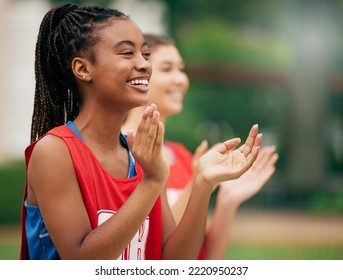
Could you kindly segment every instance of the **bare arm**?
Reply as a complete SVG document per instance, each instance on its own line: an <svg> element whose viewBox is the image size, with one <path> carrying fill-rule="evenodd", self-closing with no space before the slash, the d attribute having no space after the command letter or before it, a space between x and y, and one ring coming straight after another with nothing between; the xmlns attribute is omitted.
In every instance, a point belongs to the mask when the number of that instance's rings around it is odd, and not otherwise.
<svg viewBox="0 0 343 280"><path fill-rule="evenodd" d="M175 221L178 225L183 215L188 203L190 195L192 191L193 185L193 178L192 178L185 188L184 186L184 188L180 196L173 206L171 208ZM198 163L199 158L206 152L208 148L208 144L207 141L203 141L196 149L193 156L193 160L192 164L193 166L193 170L195 170Z"/></svg>
<svg viewBox="0 0 343 280"><path fill-rule="evenodd" d="M233 220L240 205L261 190L261 189L274 173L275 169L275 164L278 158L274 147L267 147L262 148L256 160L251 168L238 179L224 182L220 184L214 211L212 221L209 227L209 231L206 235L205 245L206 259L224 259L226 253L230 242L230 236Z"/></svg>
<svg viewBox="0 0 343 280"><path fill-rule="evenodd" d="M30 200L36 202L40 208L43 218L52 240L62 259L117 259L133 237L142 223L148 215L168 177L168 165L163 161L161 149L163 141L163 127L158 121L158 115L152 111L143 118L140 130L137 134L138 138L133 150L147 174L118 212L100 226L92 230L81 194L70 155L65 143L59 138L52 136L46 136L37 143L32 155L29 165L28 175Z"/></svg>
<svg viewBox="0 0 343 280"><path fill-rule="evenodd" d="M163 252L163 259L196 259L198 255L203 242L207 216L207 212L210 194L211 194L211 190L204 184L200 182L196 184L199 186L199 190L195 192L192 192L185 212L180 222L177 226L174 232L167 233L169 237L166 241ZM162 222L166 223L165 218Z"/></svg>
<svg viewBox="0 0 343 280"><path fill-rule="evenodd" d="M180 258L185 259L195 259L198 255L204 239L206 224L209 200L213 187L222 180L236 179L244 173L253 163L257 156L262 136L257 134L258 126L252 128L246 143L236 150L233 149L240 143L239 139L231 139L212 149L200 158L195 173L193 188L184 214L174 233L169 237L165 246L163 254L165 258L176 259Z"/></svg>

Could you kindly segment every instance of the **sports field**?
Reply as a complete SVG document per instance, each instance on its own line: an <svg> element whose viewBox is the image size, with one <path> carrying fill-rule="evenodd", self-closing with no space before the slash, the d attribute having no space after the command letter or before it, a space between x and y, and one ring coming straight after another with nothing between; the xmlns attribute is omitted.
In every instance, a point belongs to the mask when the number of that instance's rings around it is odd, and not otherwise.
<svg viewBox="0 0 343 280"><path fill-rule="evenodd" d="M343 260L343 215L328 215L308 214L293 212L273 212L245 210L239 212L234 223L231 236L232 244L226 256L227 259L244 260ZM14 260L18 258L20 236L19 225L0 227L0 259L5 260Z"/></svg>

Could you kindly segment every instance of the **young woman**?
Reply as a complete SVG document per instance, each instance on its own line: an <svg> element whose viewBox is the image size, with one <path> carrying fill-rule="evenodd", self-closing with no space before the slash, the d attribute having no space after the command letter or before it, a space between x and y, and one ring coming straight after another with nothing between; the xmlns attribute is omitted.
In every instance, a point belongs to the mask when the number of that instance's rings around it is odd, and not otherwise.
<svg viewBox="0 0 343 280"><path fill-rule="evenodd" d="M129 111L133 108L148 104L147 94L151 72L148 47L139 28L124 14L116 10L93 7L83 7L67 4L49 10L41 22L36 48L35 69L36 79L35 100L32 120L31 143L25 151L27 172L22 211L22 236L21 259L195 259L203 241L209 199L212 188L221 181L239 177L252 165L258 154L261 138L256 128L252 129L246 143L237 149L239 139L231 139L201 157L195 171L193 191L189 199L189 207L177 227L166 202L164 187L169 175L168 165L162 154L164 127L160 120L156 105L152 104L146 108L135 135L129 133L127 139L121 132L121 126Z"/></svg>
<svg viewBox="0 0 343 280"><path fill-rule="evenodd" d="M258 192L274 172L277 155L274 147L265 147L261 151L254 165L238 179L222 182L219 188L212 221L207 223L206 236L202 252L199 258L216 259L224 259L230 239L230 231L233 219L238 208L242 203ZM161 121L165 124L169 116L181 113L183 106L183 99L189 87L189 80L184 70L185 66L183 60L171 39L164 36L145 34L145 39L152 53L150 59L153 69L153 73L149 85L149 101L158 105ZM168 200L177 223L181 220L186 208L193 185L193 171L200 157L207 149L207 143L203 142L197 149L194 156L180 143L165 141L163 147L163 154L170 167L170 175L166 184ZM136 130L145 107L139 107L130 112L122 128L124 133L130 129Z"/></svg>

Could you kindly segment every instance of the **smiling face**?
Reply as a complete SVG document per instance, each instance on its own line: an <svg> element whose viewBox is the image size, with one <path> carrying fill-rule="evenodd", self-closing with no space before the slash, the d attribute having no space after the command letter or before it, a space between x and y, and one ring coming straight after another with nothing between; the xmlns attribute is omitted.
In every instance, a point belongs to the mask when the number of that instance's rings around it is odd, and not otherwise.
<svg viewBox="0 0 343 280"><path fill-rule="evenodd" d="M109 25L106 25L98 31L99 42L92 48L95 58L95 62L91 63L89 58L88 64L89 78L89 83L83 84L84 91L92 92L85 97L96 100L96 103L110 110L127 110L139 106L145 105L148 101L148 83L151 73L151 65L148 60L150 53L139 28L131 20L118 20L110 20Z"/></svg>
<svg viewBox="0 0 343 280"><path fill-rule="evenodd" d="M185 67L183 60L178 51L174 45L159 45L152 48L152 54L151 52L150 60L153 69L153 73L149 85L149 101L156 104L162 119L164 119L171 115L177 114L182 111L183 103L183 99L189 87L189 81L188 77L184 71Z"/></svg>

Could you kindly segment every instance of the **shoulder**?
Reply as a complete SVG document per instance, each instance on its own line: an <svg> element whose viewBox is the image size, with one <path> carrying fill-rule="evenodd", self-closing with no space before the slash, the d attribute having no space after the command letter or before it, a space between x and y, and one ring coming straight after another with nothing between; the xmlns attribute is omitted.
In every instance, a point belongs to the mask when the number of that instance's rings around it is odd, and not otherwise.
<svg viewBox="0 0 343 280"><path fill-rule="evenodd" d="M51 130L44 135L35 142L29 146L31 153L31 157L30 161L36 159L43 159L47 157L51 159L65 158L66 155L70 153L67 145L65 141L65 138L73 137L74 136L71 130L67 126L63 125Z"/></svg>
<svg viewBox="0 0 343 280"><path fill-rule="evenodd" d="M51 176L55 173L63 174L66 168L72 167L72 162L68 147L64 141L59 137L52 135L45 135L34 144L30 158L28 162L28 174L30 178L36 174L40 176L45 174L47 176Z"/></svg>
<svg viewBox="0 0 343 280"><path fill-rule="evenodd" d="M66 143L60 137L53 135L48 134L43 137L36 142L33 149L32 153L31 158L32 159L36 157L43 157L47 156L52 157L56 156L57 157L66 153L68 150Z"/></svg>
<svg viewBox="0 0 343 280"><path fill-rule="evenodd" d="M45 135L36 142L32 144L32 153L27 159L27 173L28 197L35 205L36 203L38 194L47 194L54 197L62 191L68 182L72 182L75 178L75 174L72 160L67 146L61 138L51 135ZM45 195L43 199L48 199Z"/></svg>

